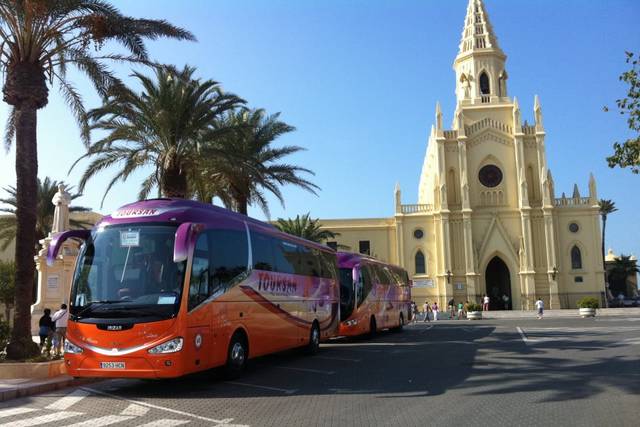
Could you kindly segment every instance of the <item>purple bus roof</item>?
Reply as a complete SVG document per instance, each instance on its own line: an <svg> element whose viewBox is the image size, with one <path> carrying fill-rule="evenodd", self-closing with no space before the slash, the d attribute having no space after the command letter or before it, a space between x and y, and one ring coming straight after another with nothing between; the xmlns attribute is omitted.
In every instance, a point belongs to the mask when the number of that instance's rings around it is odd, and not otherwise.
<svg viewBox="0 0 640 427"><path fill-rule="evenodd" d="M375 263L396 268L403 269L402 267L392 264L384 262L373 257L358 253L347 252L337 251L338 265L341 268L352 268L363 261L366 261L371 263Z"/></svg>
<svg viewBox="0 0 640 427"><path fill-rule="evenodd" d="M96 227L112 225L167 222L178 224L188 222L201 223L207 225L231 225L245 222L258 231L271 235L280 237L325 251L334 252L331 248L280 231L272 225L229 210L224 208L191 200L172 198L161 198L135 202L120 207L110 215L105 216L97 223Z"/></svg>

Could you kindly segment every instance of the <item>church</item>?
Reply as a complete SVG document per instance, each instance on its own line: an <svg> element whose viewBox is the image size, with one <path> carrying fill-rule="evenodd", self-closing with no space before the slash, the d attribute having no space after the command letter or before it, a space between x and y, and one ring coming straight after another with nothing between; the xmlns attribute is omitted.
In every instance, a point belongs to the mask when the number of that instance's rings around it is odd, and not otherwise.
<svg viewBox="0 0 640 427"><path fill-rule="evenodd" d="M320 219L321 227L340 234L328 245L368 254L405 268L413 281L413 299L419 303L438 301L443 307L452 297L457 301L479 301L483 295L489 295L491 309L531 310L537 297L542 298L547 308L575 308L577 299L591 295L602 301L605 289L597 190L594 176L589 176L588 193L581 194L576 184L570 196L556 197L552 175L547 165L545 142L546 137L541 104L537 95L533 101L534 124L523 122L518 98L509 96L506 56L500 47L482 0L469 0L458 54L454 60L456 105L452 127L445 129L439 102L435 109L435 120L430 132L420 179L417 204L403 204L400 186L395 188L395 211L393 217L370 219Z"/></svg>

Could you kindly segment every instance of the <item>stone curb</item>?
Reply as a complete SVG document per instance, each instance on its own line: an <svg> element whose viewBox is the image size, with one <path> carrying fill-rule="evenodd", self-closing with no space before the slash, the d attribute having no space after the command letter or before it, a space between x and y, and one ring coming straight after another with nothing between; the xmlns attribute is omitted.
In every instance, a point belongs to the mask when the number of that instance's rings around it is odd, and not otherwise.
<svg viewBox="0 0 640 427"><path fill-rule="evenodd" d="M0 387L0 402L8 401L9 400L38 394L74 386L78 386L92 383L100 380L97 379L76 379L67 375L63 375L55 377L39 380L29 381L21 384L17 384L5 387Z"/></svg>

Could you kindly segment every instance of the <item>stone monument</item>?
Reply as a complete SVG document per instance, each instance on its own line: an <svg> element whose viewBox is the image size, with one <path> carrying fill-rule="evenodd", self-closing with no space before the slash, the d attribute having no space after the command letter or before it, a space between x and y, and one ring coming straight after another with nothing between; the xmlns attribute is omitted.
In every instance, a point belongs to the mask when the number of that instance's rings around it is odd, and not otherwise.
<svg viewBox="0 0 640 427"><path fill-rule="evenodd" d="M79 243L68 239L63 245L58 256L52 265L47 265L47 253L51 240L51 234L65 231L69 229L69 206L71 202L71 196L61 183L52 201L55 207L52 230L49 236L39 242L43 247L34 258L38 275L36 303L31 306L32 324L32 332L37 335L38 327L38 321L47 307L54 312L59 308L60 304L68 302L73 271L78 252Z"/></svg>

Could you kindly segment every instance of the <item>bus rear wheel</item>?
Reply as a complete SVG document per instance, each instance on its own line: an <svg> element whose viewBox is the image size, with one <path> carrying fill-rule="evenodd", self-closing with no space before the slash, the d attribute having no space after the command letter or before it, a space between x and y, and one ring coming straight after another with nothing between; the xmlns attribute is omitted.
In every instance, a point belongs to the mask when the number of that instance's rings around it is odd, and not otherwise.
<svg viewBox="0 0 640 427"><path fill-rule="evenodd" d="M310 331L309 342L307 345L306 350L307 354L311 355L315 355L319 352L320 340L320 329L318 323L314 321Z"/></svg>
<svg viewBox="0 0 640 427"><path fill-rule="evenodd" d="M403 314L402 311L399 315L398 325L391 330L394 332L401 332L403 329L405 323Z"/></svg>
<svg viewBox="0 0 640 427"><path fill-rule="evenodd" d="M242 375L247 365L248 349L247 341L243 334L236 332L233 336L229 344L227 360L225 367L225 377L228 379L235 379Z"/></svg>
<svg viewBox="0 0 640 427"><path fill-rule="evenodd" d="M372 338L376 336L377 332L377 324L374 316L373 315L370 319L370 323L369 334L368 333L369 338Z"/></svg>

